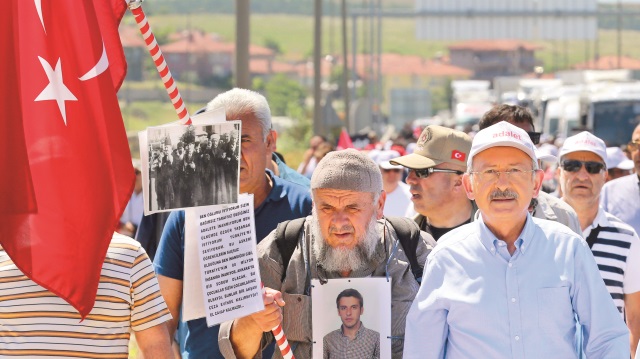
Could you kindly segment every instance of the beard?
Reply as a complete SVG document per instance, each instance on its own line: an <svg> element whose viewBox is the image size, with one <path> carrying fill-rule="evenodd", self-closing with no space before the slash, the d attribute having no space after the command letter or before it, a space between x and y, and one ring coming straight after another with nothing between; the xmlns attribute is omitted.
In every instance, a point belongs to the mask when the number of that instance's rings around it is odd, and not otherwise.
<svg viewBox="0 0 640 359"><path fill-rule="evenodd" d="M313 240L313 252L319 265L329 272L358 271L366 268L376 252L377 246L380 238L377 229L377 217L373 215L368 224L365 231L357 240L356 246L352 248L339 247L335 248L330 246L323 237L315 208L312 212L310 227ZM352 231L355 229L351 226L340 228L340 231ZM338 228L330 228L330 232L337 229Z"/></svg>

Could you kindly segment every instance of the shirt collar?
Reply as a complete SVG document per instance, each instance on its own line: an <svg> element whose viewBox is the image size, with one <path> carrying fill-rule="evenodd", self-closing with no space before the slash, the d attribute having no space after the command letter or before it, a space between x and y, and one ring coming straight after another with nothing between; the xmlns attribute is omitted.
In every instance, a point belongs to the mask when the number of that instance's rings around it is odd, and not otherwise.
<svg viewBox="0 0 640 359"><path fill-rule="evenodd" d="M360 321L360 326L356 334L355 338L357 339L361 336L364 331L364 325L362 321ZM344 338L344 325L341 325L340 335L341 334Z"/></svg>
<svg viewBox="0 0 640 359"><path fill-rule="evenodd" d="M596 217L595 217L593 222L587 227L582 231L583 238L587 238L591 232L591 230L597 227L597 226L604 227L610 226L610 224L606 216L604 209L600 206L599 207Z"/></svg>
<svg viewBox="0 0 640 359"><path fill-rule="evenodd" d="M499 242L501 242L490 230L483 221L481 212L477 217L476 221L479 235L480 233L480 240L483 245L491 254L495 255L498 251ZM525 225L523 229L515 243L516 247L521 253L525 254L531 244L529 240L532 236L533 227L531 215L527 214Z"/></svg>
<svg viewBox="0 0 640 359"><path fill-rule="evenodd" d="M266 168L266 173L272 181L273 185L271 190L265 202L274 201L278 201L283 198L287 197L287 190L284 184L282 179L274 175L272 171Z"/></svg>

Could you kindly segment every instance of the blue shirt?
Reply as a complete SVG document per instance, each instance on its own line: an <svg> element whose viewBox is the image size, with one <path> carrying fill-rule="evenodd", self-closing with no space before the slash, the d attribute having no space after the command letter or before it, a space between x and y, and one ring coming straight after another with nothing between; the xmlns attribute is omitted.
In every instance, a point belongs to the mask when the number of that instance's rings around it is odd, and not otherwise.
<svg viewBox="0 0 640 359"><path fill-rule="evenodd" d="M481 215L477 221L461 227L443 236L428 257L421 286L407 317L404 358L562 358L578 358L574 343L577 317L584 330L584 349L588 358L629 358L629 333L604 285L593 257L586 242L567 227L555 222L528 217L524 228L516 242L516 251L510 256L505 242L497 239L483 222Z"/></svg>
<svg viewBox="0 0 640 359"><path fill-rule="evenodd" d="M306 177L289 167L274 153L272 156L272 160L277 164L280 178L287 180L291 182L299 184L307 188L310 188L310 179Z"/></svg>
<svg viewBox="0 0 640 359"><path fill-rule="evenodd" d="M267 174L272 178L273 186L265 201L254 210L256 233L258 242L268 235L280 222L307 216L311 211L311 200L309 190L301 186L279 178L267 169ZM154 262L156 273L174 279L183 280L184 270L184 228L185 216L184 211L176 211L171 213L165 225ZM203 318L187 322L187 330L184 346L183 359L192 358L198 359L223 358L218 348L218 338L219 326L207 327L206 320Z"/></svg>

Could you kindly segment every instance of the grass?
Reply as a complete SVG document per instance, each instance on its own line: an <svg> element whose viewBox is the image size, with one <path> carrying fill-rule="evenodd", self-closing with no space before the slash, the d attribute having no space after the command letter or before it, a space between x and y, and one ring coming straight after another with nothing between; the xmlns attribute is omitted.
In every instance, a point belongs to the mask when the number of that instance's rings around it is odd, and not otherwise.
<svg viewBox="0 0 640 359"><path fill-rule="evenodd" d="M290 15L274 15L254 14L251 18L251 44L264 45L266 39L271 39L278 43L284 54L283 59L296 60L308 57L312 54L313 36L313 20L312 16ZM439 52L447 54L447 45L456 42L419 40L415 38L415 19L384 18L382 26L383 32L382 46L384 52L419 55L425 57L432 57ZM188 17L184 15L158 15L150 17L150 23L154 28L167 27L175 31L192 27L219 34L228 41L235 41L235 16L227 14L193 14ZM547 69L562 68L586 61L587 55L594 57L594 42L576 41L532 41L544 47L536 53ZM336 17L325 17L323 21L323 52L339 53L341 48L340 33L340 19ZM622 32L623 55L640 58L640 32L628 30ZM615 30L599 30L599 52L601 56L617 54L617 35ZM358 21L358 42L362 44L362 33L363 21ZM348 21L348 43L351 43L351 20ZM132 22L131 18L127 17L125 22ZM585 52L587 45L591 50Z"/></svg>

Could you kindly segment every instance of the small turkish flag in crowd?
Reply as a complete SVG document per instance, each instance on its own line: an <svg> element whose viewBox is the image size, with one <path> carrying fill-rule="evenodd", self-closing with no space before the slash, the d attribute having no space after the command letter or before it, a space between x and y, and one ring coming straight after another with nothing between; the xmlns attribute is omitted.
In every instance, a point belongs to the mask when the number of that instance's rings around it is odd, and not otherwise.
<svg viewBox="0 0 640 359"><path fill-rule="evenodd" d="M349 148L354 148L351 138L345 128L342 128L338 141L336 148L337 150L341 150Z"/></svg>
<svg viewBox="0 0 640 359"><path fill-rule="evenodd" d="M94 305L102 264L113 232L133 189L134 175L125 131L116 94L126 71L123 49L118 36L118 25L126 9L125 0L3 0L0 16L0 45L3 51L0 107L4 114L0 124L0 196L0 243L19 269L32 280L64 299L77 309L83 318L90 312Z"/></svg>
<svg viewBox="0 0 640 359"><path fill-rule="evenodd" d="M465 160L466 155L464 152L456 151L458 150L453 150L452 152L451 159L455 159L464 162Z"/></svg>

